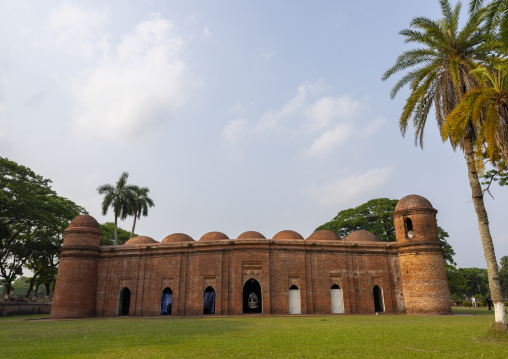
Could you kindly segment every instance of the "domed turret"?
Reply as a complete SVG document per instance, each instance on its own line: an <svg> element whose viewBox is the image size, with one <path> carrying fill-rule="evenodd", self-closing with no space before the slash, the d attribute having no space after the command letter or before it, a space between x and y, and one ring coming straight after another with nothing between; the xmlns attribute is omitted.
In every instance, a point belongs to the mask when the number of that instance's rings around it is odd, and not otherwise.
<svg viewBox="0 0 508 359"><path fill-rule="evenodd" d="M99 225L97 221L92 216L85 214L83 215L79 215L72 220L69 225L69 228L84 228L99 229Z"/></svg>
<svg viewBox="0 0 508 359"><path fill-rule="evenodd" d="M424 208L426 208L433 209L432 204L425 198L421 196L417 195L408 195L400 200L397 204L395 208L395 212L403 210L419 208L419 209Z"/></svg>
<svg viewBox="0 0 508 359"><path fill-rule="evenodd" d="M404 243L408 241L430 241L439 242L437 235L437 227L436 216L437 210L434 209L429 201L423 197L418 195L410 195L401 199L396 206L393 215L397 242Z"/></svg>
<svg viewBox="0 0 508 359"><path fill-rule="evenodd" d="M437 210L434 209L429 201L423 197L416 195L410 195L401 199L397 205L393 214L397 243L402 286L407 314L451 314L451 307L449 299L449 293L443 257L442 245L437 235L437 225L436 216Z"/></svg>
<svg viewBox="0 0 508 359"><path fill-rule="evenodd" d="M99 245L101 233L98 222L90 215L80 215L73 219L65 230L63 243L51 310L51 319L78 318L95 317L98 270L98 265L100 254L100 249Z"/></svg>

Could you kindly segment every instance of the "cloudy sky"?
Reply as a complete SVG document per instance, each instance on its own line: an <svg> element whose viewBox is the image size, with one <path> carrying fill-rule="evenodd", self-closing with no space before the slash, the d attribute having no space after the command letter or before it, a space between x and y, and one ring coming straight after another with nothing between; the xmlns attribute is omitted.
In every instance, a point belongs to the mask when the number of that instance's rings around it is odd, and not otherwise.
<svg viewBox="0 0 508 359"><path fill-rule="evenodd" d="M56 192L85 207L99 222L113 221L113 214L100 215L101 197L95 189L104 183L114 184L124 170L130 174L129 183L149 187L156 206L138 222L136 232L160 241L170 233L183 232L197 240L208 231L222 231L233 239L246 230L257 230L269 238L282 229L293 229L306 237L341 210L360 205L370 199L384 197L399 199L408 194L419 194L429 199L438 211L438 223L449 233L459 267L486 267L472 201L463 154L442 143L434 121L429 121L423 150L414 146L412 131L403 139L397 126L407 90L391 101L389 93L399 76L382 83L381 77L401 52L410 48L399 34L415 16L440 17L438 1L421 0L351 1L84 1L0 1L0 154L52 180ZM498 258L508 254L506 208L508 189L495 186L486 201ZM120 226L130 229L130 218Z"/></svg>

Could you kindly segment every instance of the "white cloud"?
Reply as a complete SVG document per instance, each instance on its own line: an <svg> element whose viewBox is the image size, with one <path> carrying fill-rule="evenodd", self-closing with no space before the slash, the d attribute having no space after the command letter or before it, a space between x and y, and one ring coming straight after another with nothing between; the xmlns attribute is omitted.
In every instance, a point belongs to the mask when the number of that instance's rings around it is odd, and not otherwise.
<svg viewBox="0 0 508 359"><path fill-rule="evenodd" d="M85 77L76 82L74 90L78 102L75 125L76 133L100 137L118 142L132 140L151 130L159 122L167 120L172 112L185 102L197 83L189 74L186 64L179 58L183 42L180 36L175 35L173 26L168 20L153 16L151 20L139 23L132 32L123 36L122 41L110 51L106 52L102 61L98 66L87 73Z"/></svg>
<svg viewBox="0 0 508 359"><path fill-rule="evenodd" d="M243 137L243 136L247 129L247 119L238 119L231 122L223 129L222 134L223 138L228 142L232 143L236 143L240 141Z"/></svg>
<svg viewBox="0 0 508 359"><path fill-rule="evenodd" d="M271 111L265 112L256 126L255 131L261 134L271 130L278 130L280 126L281 121L296 114L300 113L304 109L309 96L314 95L322 89L323 85L321 79L315 83L306 83L297 87L297 95L289 101L279 110L275 112Z"/></svg>
<svg viewBox="0 0 508 359"><path fill-rule="evenodd" d="M346 178L336 181L323 184L319 186L311 187L308 192L318 201L321 206L349 206L355 203L360 203L370 198L371 194L376 192L389 178L392 170L389 166L384 168L378 168L371 170L359 175L352 175Z"/></svg>
<svg viewBox="0 0 508 359"><path fill-rule="evenodd" d="M81 6L64 3L57 8L50 11L49 18L49 24L51 29L57 33L55 43L73 51L77 49L86 56L92 55L95 51L97 46L101 41L97 41L96 35L100 32L102 25L106 22L108 15L108 9L105 5L97 11L85 9Z"/></svg>
<svg viewBox="0 0 508 359"><path fill-rule="evenodd" d="M320 157L324 158L329 154L337 147L346 141L351 135L353 131L353 126L349 124L339 124L332 129L322 133L313 143L309 148L304 151L306 155L314 157Z"/></svg>
<svg viewBox="0 0 508 359"><path fill-rule="evenodd" d="M312 105L308 106L305 111L309 119L306 125L312 131L318 131L327 128L336 121L342 121L349 120L358 115L363 106L360 102L352 99L348 96L342 96L338 97L324 97Z"/></svg>
<svg viewBox="0 0 508 359"><path fill-rule="evenodd" d="M223 139L230 143L238 143L243 136L259 137L282 132L305 137L309 140L300 141L307 147L302 151L307 157L325 158L352 137L367 137L377 132L384 123L384 118L379 118L369 123L359 132L362 125L362 117L369 107L363 102L355 99L348 95L318 97L325 87L321 79L313 83L308 82L298 86L295 96L283 105L280 109L265 111L259 120L250 124L245 119L248 115L237 116L223 129Z"/></svg>
<svg viewBox="0 0 508 359"><path fill-rule="evenodd" d="M361 133L361 137L366 138L370 137L379 131L384 124L386 123L386 119L382 117L379 117L368 123L362 131Z"/></svg>

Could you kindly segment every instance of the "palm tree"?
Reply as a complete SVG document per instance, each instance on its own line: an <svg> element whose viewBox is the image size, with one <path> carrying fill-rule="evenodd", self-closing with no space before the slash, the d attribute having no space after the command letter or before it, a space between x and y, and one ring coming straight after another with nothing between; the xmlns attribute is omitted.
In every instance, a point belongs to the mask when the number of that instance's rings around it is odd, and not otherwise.
<svg viewBox="0 0 508 359"><path fill-rule="evenodd" d="M488 4L485 9L487 10L486 15L486 26L489 31L495 29L495 28L499 29L499 34L501 39L504 43L508 49L508 0L494 0ZM474 14L475 13L483 9L484 9L484 0L470 0L470 13Z"/></svg>
<svg viewBox="0 0 508 359"><path fill-rule="evenodd" d="M130 214L135 204L133 192L135 187L131 185L127 185L128 173L124 171L114 187L112 184L106 184L98 187L97 190L101 195L104 194L104 198L102 202L102 214L106 215L110 207L112 207L115 218L114 225L115 223L114 238L114 245L117 245L117 231L118 225L117 221L119 217L123 220Z"/></svg>
<svg viewBox="0 0 508 359"><path fill-rule="evenodd" d="M475 143L477 160L481 167L483 158L482 154L485 148L489 158L492 163L498 162L500 157L508 164L508 65L502 64L495 64L490 68L481 66L471 72L478 80L479 85L465 95L460 103L447 117L441 131L443 138L451 137L452 141L457 142L463 135L470 121L477 129L478 136Z"/></svg>
<svg viewBox="0 0 508 359"><path fill-rule="evenodd" d="M149 189L150 188L144 187L133 186L134 190L133 189L134 201L134 206L131 213L134 217L134 219L131 234L130 236L132 237L134 233L136 224L136 219L140 219L141 215L146 216L148 215L148 207L153 207L154 203L152 199L148 197Z"/></svg>
<svg viewBox="0 0 508 359"><path fill-rule="evenodd" d="M461 98L477 85L476 79L470 72L488 59L491 48L486 31L481 27L484 17L484 11L480 10L472 14L459 32L459 17L461 6L458 2L453 11L448 0L439 0L443 18L437 22L424 17L413 18L410 28L399 32L410 42L419 44L423 47L403 52L398 58L395 65L385 72L382 79L386 80L395 73L409 69L408 73L399 80L391 91L392 99L407 83L410 88L410 93L403 110L399 123L402 134L405 135L411 117L415 129L415 144L419 143L423 148L423 139L424 129L430 109L434 106L437 123L441 129L445 119L460 102ZM493 300L502 303L499 281L499 272L495 256L493 242L490 234L488 218L483 199L483 193L475 165L473 143L476 137L475 129L472 123L468 123L463 135L458 144L465 154L471 190L487 265L490 289ZM506 317L503 305L502 310L496 311L495 324L506 327ZM454 150L456 141L452 143Z"/></svg>

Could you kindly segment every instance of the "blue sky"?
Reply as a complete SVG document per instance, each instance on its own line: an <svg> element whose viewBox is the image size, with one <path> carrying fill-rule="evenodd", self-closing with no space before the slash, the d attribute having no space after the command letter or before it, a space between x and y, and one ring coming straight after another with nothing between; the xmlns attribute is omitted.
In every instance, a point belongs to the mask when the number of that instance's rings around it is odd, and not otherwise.
<svg viewBox="0 0 508 359"><path fill-rule="evenodd" d="M248 230L257 230L269 238L282 229L293 229L306 237L341 210L360 205L369 199L383 197L399 199L408 194L419 194L429 199L438 211L438 222L449 234L459 267L485 266L463 155L442 142L433 119L427 125L424 151L414 146L411 129L405 139L399 134L398 121L407 92L403 90L394 101L388 95L399 76L382 83L381 77L401 52L410 48L399 34L415 16L440 17L438 1L347 1L129 1L44 1L0 1L0 153L51 180L55 191L85 207L99 222L113 221L112 213L102 217L97 186L115 182L123 171L129 171L129 183L149 187L156 206L138 222L136 232L160 240L172 233L185 232L197 240L208 231L220 231L233 238ZM485 197L498 259L508 253L506 223L507 188L492 187L493 198ZM120 226L130 229L130 218Z"/></svg>

